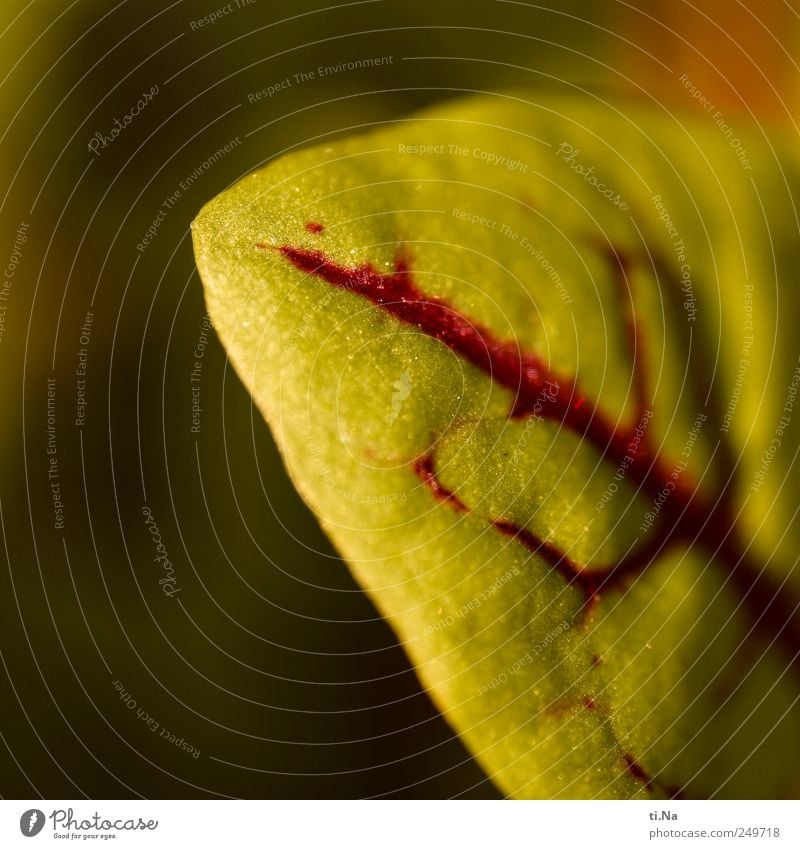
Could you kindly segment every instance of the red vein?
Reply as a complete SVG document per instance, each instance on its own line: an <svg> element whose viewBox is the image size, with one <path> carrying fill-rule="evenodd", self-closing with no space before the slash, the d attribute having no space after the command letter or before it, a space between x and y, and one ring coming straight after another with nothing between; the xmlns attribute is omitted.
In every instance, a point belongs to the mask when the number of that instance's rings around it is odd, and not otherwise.
<svg viewBox="0 0 800 849"><path fill-rule="evenodd" d="M470 512L469 508L451 491L445 488L441 483L435 471L433 463L433 458L431 454L427 454L415 461L413 468L418 477L422 480L423 484L429 489L437 500L444 502L448 502L456 509L462 512Z"/></svg>
<svg viewBox="0 0 800 849"><path fill-rule="evenodd" d="M544 709L543 713L555 719L562 720L582 710L596 712L602 725L607 725L612 721L608 710L603 702L590 693L584 693L554 701ZM648 792L653 793L658 791L669 798L682 798L682 792L680 788L665 784L656 776L652 776L636 759L632 754L623 750L618 742L620 757L628 774L638 783L642 784Z"/></svg>
<svg viewBox="0 0 800 849"><path fill-rule="evenodd" d="M353 268L337 264L320 252L286 245L278 249L295 268L367 299L385 312L435 338L515 394L509 415L518 416L535 411L543 418L554 420L591 442L606 459L621 464L634 438L633 429L619 426L578 391L573 381L555 373L536 355L522 351L516 341L499 340L488 328L467 318L442 299L425 295L415 286L408 264L401 258L396 261L394 271L383 275L368 263ZM800 628L796 620L797 608L787 602L769 574L739 546L734 533L734 521L727 499L707 500L685 473L675 482L663 460L642 444L627 467L626 476L647 495L655 498L668 484L675 487L661 509L660 523L641 547L615 564L599 569L584 569L571 562L557 547L512 522L494 521L495 528L538 554L569 580L582 588L590 605L595 604L602 586L618 586L621 580L646 568L663 548L676 540L700 544L727 562L732 583L744 600L757 627L785 645L796 671L800 666ZM463 511L467 507L435 477L432 464L425 468L425 481L438 498ZM637 398L644 402L644 378L638 365L634 370ZM636 356L639 352L636 323L629 317L628 336ZM627 294L626 263L616 251L612 253ZM549 403L541 404L542 393L546 393Z"/></svg>
<svg viewBox="0 0 800 849"><path fill-rule="evenodd" d="M627 770L633 778L644 785L647 790L652 790L653 781L649 775L636 761L629 753L624 753L623 758Z"/></svg>
<svg viewBox="0 0 800 849"><path fill-rule="evenodd" d="M662 784L658 779L653 777L637 762L633 756L628 753L623 753L622 757L627 771L635 780L644 785L645 789L652 793L655 786L658 789L670 799L678 799L683 798L683 792L681 788L675 786Z"/></svg>
<svg viewBox="0 0 800 849"><path fill-rule="evenodd" d="M399 320L417 327L469 361L516 395L510 414L516 417L526 415L535 409L542 417L557 421L593 442L602 453L623 458L633 438L632 430L620 429L577 391L573 381L557 375L537 356L521 351L517 342L497 339L489 329L465 317L440 298L425 296L414 284L411 273L405 261L399 259L393 273L382 274L368 264L356 267L342 266L331 261L322 252L287 246L278 249L298 269L321 278L330 284L363 296ZM649 471L653 461L646 450L639 450L627 473L654 496L662 487L663 474L659 479ZM542 392L547 394L549 403L541 405Z"/></svg>
<svg viewBox="0 0 800 849"><path fill-rule="evenodd" d="M552 702L544 709L543 713L550 717L561 719L580 710L586 710L592 712L598 709L598 704L594 696L587 694L558 699ZM603 710L599 713L605 713Z"/></svg>

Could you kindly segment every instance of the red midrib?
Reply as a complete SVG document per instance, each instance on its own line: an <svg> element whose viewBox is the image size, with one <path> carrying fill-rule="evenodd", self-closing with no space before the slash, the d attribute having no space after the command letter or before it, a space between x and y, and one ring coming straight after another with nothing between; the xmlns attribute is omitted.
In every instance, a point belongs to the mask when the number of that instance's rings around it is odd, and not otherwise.
<svg viewBox="0 0 800 849"><path fill-rule="evenodd" d="M573 381L559 376L535 355L521 350L515 341L500 340L487 328L467 318L442 299L425 295L417 288L406 261L398 260L392 273L382 274L369 264L353 267L338 265L319 251L285 245L278 249L297 269L365 298L392 316L438 340L515 394L510 416L517 417L532 413L557 422L589 441L610 462L618 466L627 455L634 436L633 427L621 427L578 391ZM643 571L667 545L677 541L701 545L727 563L733 585L745 600L755 624L770 637L777 637L787 650L796 671L800 671L800 631L796 619L797 607L787 604L770 576L742 549L736 538L729 491L725 490L715 502L701 493L684 472L661 509L658 522L640 548L621 561L599 569L579 567L551 544L543 542L526 529L506 522L494 523L497 529L539 554L585 592L588 601L595 601L600 590L610 588ZM650 450L645 436L625 475L652 499L668 484L672 467ZM640 419L647 406L635 318L629 312L626 329L634 357L633 386ZM438 481L432 456L416 463L415 470L437 498L463 510L469 509ZM605 251L622 294L627 297L627 262L617 250ZM546 393L549 401L541 403L542 393Z"/></svg>
<svg viewBox="0 0 800 849"><path fill-rule="evenodd" d="M573 382L557 375L537 356L522 351L516 342L497 339L487 328L468 319L441 299L426 296L414 285L411 273L404 262L398 262L393 274L381 274L368 264L353 268L341 266L327 259L322 252L286 246L280 251L298 269L319 277L331 284L363 296L396 318L419 329L440 341L516 395L511 416L519 417L529 414L545 392L549 400L544 404L539 403L539 415L561 423L576 433L590 440L603 455L620 461L624 457L633 438L633 431L620 428L578 393ZM640 450L628 469L628 475L650 495L656 496L669 476L645 450ZM681 483L684 504L691 500L692 489Z"/></svg>

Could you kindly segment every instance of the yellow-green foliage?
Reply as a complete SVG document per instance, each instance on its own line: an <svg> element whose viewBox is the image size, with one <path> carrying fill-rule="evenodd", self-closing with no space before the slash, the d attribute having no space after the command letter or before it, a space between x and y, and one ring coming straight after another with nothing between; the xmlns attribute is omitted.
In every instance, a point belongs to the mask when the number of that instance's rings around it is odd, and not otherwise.
<svg viewBox="0 0 800 849"><path fill-rule="evenodd" d="M205 207L193 225L195 250L211 316L233 364L273 430L293 479L357 577L391 623L437 703L492 778L509 796L530 797L723 796L794 796L800 789L788 752L800 751L800 713L792 710L798 683L787 636L772 641L729 579L733 564L705 544L675 543L628 581L614 582L587 613L584 594L547 561L491 525L499 519L526 529L589 568L608 566L659 531L641 528L654 501L595 446L553 420L508 417L514 394L444 345L357 295L298 269L277 248L287 245L322 252L340 266L390 273L399 254L408 260L416 287L546 362L563 381L574 380L598 413L623 430L639 421L628 314L632 309L638 329L636 359L644 377L647 436L670 472L685 457L682 481L695 480L711 504L728 485L742 545L790 599L800 585L796 574L798 477L792 474L800 430L792 419L762 478L756 478L774 436L797 370L797 159L754 131L741 132L750 170L711 120L680 121L657 109L594 100L515 95L472 98L343 142L295 153L244 179ZM439 498L413 469L422 455L433 455L440 483L470 509ZM606 252L610 244L627 259L627 285L622 291ZM306 230L309 220L325 225L321 234Z"/></svg>

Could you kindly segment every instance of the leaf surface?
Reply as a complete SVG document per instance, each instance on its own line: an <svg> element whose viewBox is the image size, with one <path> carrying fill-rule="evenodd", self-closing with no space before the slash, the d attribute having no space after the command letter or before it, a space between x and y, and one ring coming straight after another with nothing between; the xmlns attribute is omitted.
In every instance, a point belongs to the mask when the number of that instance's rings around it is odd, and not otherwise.
<svg viewBox="0 0 800 849"><path fill-rule="evenodd" d="M520 797L794 796L800 787L782 752L800 749L796 613L798 520L795 458L800 441L792 407L798 383L797 288L792 282L798 245L796 156L751 129L733 146L713 120L680 121L654 107L539 95L484 96L440 107L341 143L295 152L252 174L209 203L193 224L195 251L212 319L238 373L273 430L293 480L360 581L392 625L440 708L502 791Z"/></svg>

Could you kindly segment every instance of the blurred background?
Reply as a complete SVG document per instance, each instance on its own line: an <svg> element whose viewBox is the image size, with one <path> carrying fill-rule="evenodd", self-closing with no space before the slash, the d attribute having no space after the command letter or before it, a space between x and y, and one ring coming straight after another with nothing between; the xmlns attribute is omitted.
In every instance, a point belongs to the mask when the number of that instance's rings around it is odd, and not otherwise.
<svg viewBox="0 0 800 849"><path fill-rule="evenodd" d="M395 637L354 582L288 480L269 433L230 367L207 319L188 227L201 205L245 174L295 148L400 118L417 107L461 93L513 87L619 89L634 97L672 98L687 112L693 105L674 68L689 72L720 105L786 121L790 85L779 99L767 83L794 69L793 59L755 27L748 6L783 32L796 27L796 10L788 3L593 3L580 0L360 0L351 3L269 0L151 2L147 0L4 0L0 14L0 173L2 177L0 315L0 519L4 545L0 552L0 795L7 797L495 797L496 792L426 696ZM740 62L731 32L747 34L749 58L763 50L772 76L765 82Z"/></svg>

